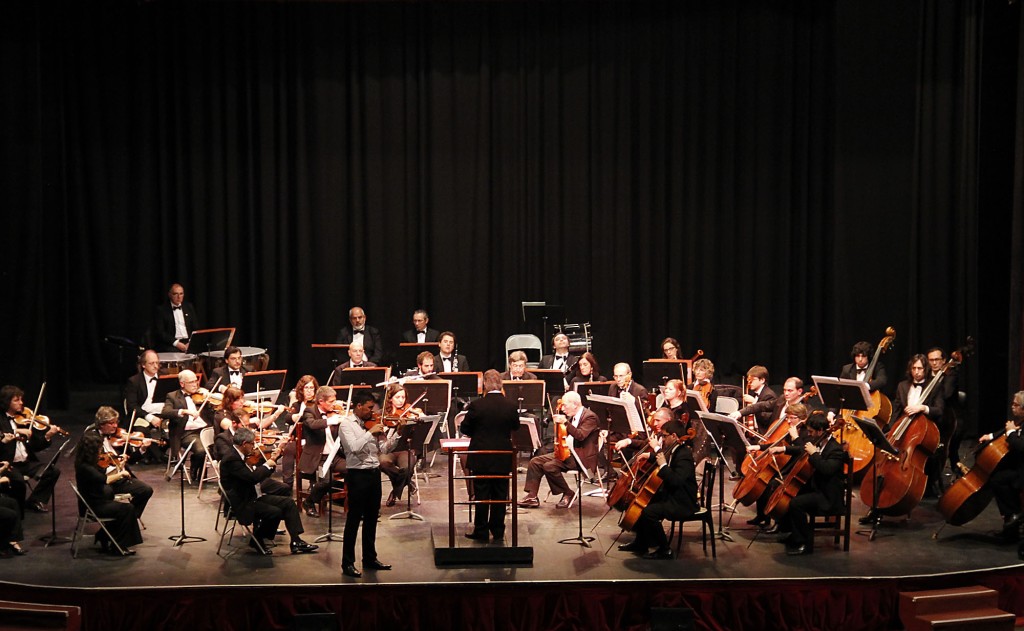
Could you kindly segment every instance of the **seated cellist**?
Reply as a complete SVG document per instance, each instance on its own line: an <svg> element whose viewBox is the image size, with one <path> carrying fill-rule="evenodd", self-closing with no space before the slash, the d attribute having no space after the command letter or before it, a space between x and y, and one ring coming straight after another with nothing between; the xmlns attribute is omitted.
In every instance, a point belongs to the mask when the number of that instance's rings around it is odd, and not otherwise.
<svg viewBox="0 0 1024 631"><path fill-rule="evenodd" d="M619 546L619 550L638 553L647 559L672 559L673 555L667 536L661 523L665 519L680 518L694 514L698 508L697 489L692 451L682 445L681 439L687 435L687 429L678 421L669 421L662 426L660 437L653 434L649 440L658 469L652 474L661 478L661 484L647 505L642 510L634 528L636 535L634 541Z"/></svg>
<svg viewBox="0 0 1024 631"><path fill-rule="evenodd" d="M757 444L748 446L747 451L753 455L763 450L776 455L786 454L792 451L798 455L807 439L800 432L801 426L808 420L809 410L803 403L794 403L786 407L784 421L789 426L782 442L773 446ZM750 525L761 527L766 534L781 532L784 537L789 534L789 530L777 524L770 524L770 517L766 514L765 509L768 500L790 469L791 460L787 457L778 469L778 473L769 481L768 485L756 501L756 517L746 522ZM778 460L763 462L763 467L773 467L777 464ZM754 456L762 458L771 456Z"/></svg>

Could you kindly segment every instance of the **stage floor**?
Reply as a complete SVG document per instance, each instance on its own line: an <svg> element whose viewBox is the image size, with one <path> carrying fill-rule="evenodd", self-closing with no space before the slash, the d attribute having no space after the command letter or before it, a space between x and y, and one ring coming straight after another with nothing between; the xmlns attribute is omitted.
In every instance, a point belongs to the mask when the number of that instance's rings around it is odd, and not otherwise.
<svg viewBox="0 0 1024 631"><path fill-rule="evenodd" d="M422 498L411 506L424 520L389 518L406 509L405 503L382 508L377 540L379 559L395 566L391 572L365 572L363 579L351 580L340 573L341 542L322 543L318 554L292 556L282 544L271 557L257 556L236 536L237 552L225 559L215 555L219 535L214 529L217 506L216 486L204 488L202 499L197 498L197 486L184 487L185 533L207 539L177 547L168 539L182 532L178 480L164 481L162 466L135 467L138 476L156 489L144 517L147 529L134 557L124 558L101 555L88 536L77 560L71 560L69 543L45 547L39 537L51 531L50 514L27 514L25 526L28 555L0 561L5 582L21 585L94 588L148 588L201 586L390 584L489 583L506 581L604 583L623 581L797 581L805 579L866 579L937 576L1021 567L1015 544L1002 544L987 534L1000 525L994 504L966 528L945 527L935 540L932 535L943 523L933 500L924 500L906 521L884 523L876 540L854 534L849 553L833 547L830 539L819 537L813 556L788 557L772 536L755 537L755 529L744 522L753 516L753 507L723 514L728 540L717 540L717 560L702 551L699 522L687 525L679 558L667 561L647 560L616 550L618 512L608 513L602 498L583 497L583 535L596 537L590 548L558 541L575 537L579 530L577 509L557 510L555 496L537 509L519 509L519 546L532 546L535 558L531 566L505 567L495 566L435 567L434 545L447 546L448 511L445 455L439 455L427 472L438 475L421 484ZM71 460L64 460L57 495L56 534L70 537L76 522L73 494L68 484L74 472ZM503 544L478 544L462 537L469 528L464 507L459 507L456 541L459 548L489 548ZM303 517L308 542L327 531L328 519ZM337 508L332 529L341 534L345 514ZM855 498L854 515L864 514L866 508ZM383 480L385 497L391 485ZM726 498L733 484L727 481Z"/></svg>

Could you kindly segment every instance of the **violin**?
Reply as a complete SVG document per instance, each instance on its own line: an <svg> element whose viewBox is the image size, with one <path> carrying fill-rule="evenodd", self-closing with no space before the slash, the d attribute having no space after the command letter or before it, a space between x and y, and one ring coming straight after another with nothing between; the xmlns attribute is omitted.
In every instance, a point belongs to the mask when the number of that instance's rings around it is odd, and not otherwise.
<svg viewBox="0 0 1024 631"><path fill-rule="evenodd" d="M100 451L98 458L98 466L103 469L114 468L119 472L124 470L124 460L115 453L104 451Z"/></svg>
<svg viewBox="0 0 1024 631"><path fill-rule="evenodd" d="M57 432L63 436L67 437L69 432L52 424L48 417L34 414L31 408L24 407L22 411L14 416L14 421L17 426L23 428L30 428L41 431L48 431L51 427L57 430Z"/></svg>
<svg viewBox="0 0 1024 631"><path fill-rule="evenodd" d="M291 441L296 424L292 426L291 430L281 440L277 441L276 446L269 456L265 453L264 449L266 445L262 440L258 443L254 445L254 449L245 459L246 464L254 467L268 460L272 460L276 461L279 457L284 447Z"/></svg>
<svg viewBox="0 0 1024 631"><path fill-rule="evenodd" d="M261 414L264 416L268 416L272 415L278 411L278 405L267 402L255 402L246 400L242 409L251 416L255 416Z"/></svg>
<svg viewBox="0 0 1024 631"><path fill-rule="evenodd" d="M137 448L154 444L161 446L165 446L167 441L146 437L142 431L127 432L119 427L117 433L107 437L110 446L116 448L121 448L127 445Z"/></svg>
<svg viewBox="0 0 1024 631"><path fill-rule="evenodd" d="M215 410L221 410L223 399L223 393L213 392L201 387L197 392L191 395L193 402L197 405L202 405L208 402L211 407Z"/></svg>
<svg viewBox="0 0 1024 631"><path fill-rule="evenodd" d="M411 403L399 409L394 409L390 415L382 415L381 422L388 427L396 427L404 424L410 420L414 420L424 415L423 411L419 408L412 407Z"/></svg>

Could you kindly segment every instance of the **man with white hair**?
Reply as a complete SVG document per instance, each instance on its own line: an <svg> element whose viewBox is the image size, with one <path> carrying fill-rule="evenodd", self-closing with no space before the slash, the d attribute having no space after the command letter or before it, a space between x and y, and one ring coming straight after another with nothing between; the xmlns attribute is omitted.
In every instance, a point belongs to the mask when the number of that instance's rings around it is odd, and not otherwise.
<svg viewBox="0 0 1024 631"><path fill-rule="evenodd" d="M517 503L520 507L533 508L539 507L538 492L541 478L546 477L552 494L559 494L563 496L555 508L568 508L575 497L575 492L568 486L563 475L565 471L579 469L579 464L569 449L574 450L585 468L593 472L597 465L599 432L597 415L592 411L584 407L578 392L569 391L562 396L562 413L556 413L553 418L556 424L555 452L535 457L529 462L524 489L527 495ZM561 446L566 447L567 455L558 453Z"/></svg>
<svg viewBox="0 0 1024 631"><path fill-rule="evenodd" d="M178 373L180 389L172 392L167 395L160 417L168 421L169 445L172 454L177 455L183 445L193 443L190 462L190 472L193 480L198 480L205 458L205 449L199 439L199 432L212 423L212 407L208 405L203 408L201 399L198 403L193 397L199 393L199 383L197 375L192 371L187 369Z"/></svg>
<svg viewBox="0 0 1024 631"><path fill-rule="evenodd" d="M367 317L363 308L355 305L348 311L349 325L340 330L336 340L338 344L351 344L355 342L360 342L364 350L365 357L375 364L379 364L383 357L383 345L380 332L377 328L366 324Z"/></svg>

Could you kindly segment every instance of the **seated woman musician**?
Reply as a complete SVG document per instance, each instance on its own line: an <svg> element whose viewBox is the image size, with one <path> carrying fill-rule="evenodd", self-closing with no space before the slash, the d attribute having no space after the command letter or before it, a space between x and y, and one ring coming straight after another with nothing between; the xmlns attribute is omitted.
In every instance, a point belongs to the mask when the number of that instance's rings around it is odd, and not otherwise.
<svg viewBox="0 0 1024 631"><path fill-rule="evenodd" d="M606 377L600 374L600 368L598 362L595 357L591 352L586 352L580 358L570 371L572 377L569 384L607 381Z"/></svg>
<svg viewBox="0 0 1024 631"><path fill-rule="evenodd" d="M686 404L686 393L684 383L679 379L670 379L663 387L661 395L662 402L660 407L668 408L672 413L674 419L684 424L688 429L690 425L689 410Z"/></svg>
<svg viewBox="0 0 1024 631"><path fill-rule="evenodd" d="M315 407L316 393L320 386L316 378L308 374L301 376L294 390L289 392L289 405L283 418L285 423L285 432L291 431L292 426L300 421L307 408ZM280 469L284 483L290 486L293 484L296 465L295 457L296 451L295 446L297 441L293 440L288 443L281 452Z"/></svg>
<svg viewBox="0 0 1024 631"><path fill-rule="evenodd" d="M705 358L701 358L694 362L692 366L693 381L690 388L700 392L710 412L715 412L716 410L718 396L713 384L713 380L715 369L713 362Z"/></svg>
<svg viewBox="0 0 1024 631"><path fill-rule="evenodd" d="M392 490L386 500L386 506L393 506L401 498L406 487L410 486L410 493L416 492L412 481L416 460L415 450L409 443L407 430L405 435L400 437L392 452L378 455L380 469L387 475L392 485ZM393 384L389 389L386 407L383 412L383 424L389 428L381 438L388 440L403 431L403 425L424 415L422 410L412 406L405 389L401 384Z"/></svg>
<svg viewBox="0 0 1024 631"><path fill-rule="evenodd" d="M142 539L135 509L131 504L114 501L115 492L111 485L131 476L125 469L116 469L110 473L106 473L104 465L100 463L102 436L96 432L86 432L76 450L75 468L76 478L79 491L86 502L98 516L110 520L104 522L106 531L101 528L96 535L96 541L106 553L120 554L115 546L111 546L106 530L127 554L135 554L130 548L141 543Z"/></svg>
<svg viewBox="0 0 1024 631"><path fill-rule="evenodd" d="M230 411L238 420L242 426L252 429L258 434L262 431L274 428L275 421L285 411L285 407L280 405L260 404L245 400L243 391L236 386L232 385L224 389L221 407L215 417L218 431L230 430L231 418L227 415Z"/></svg>

